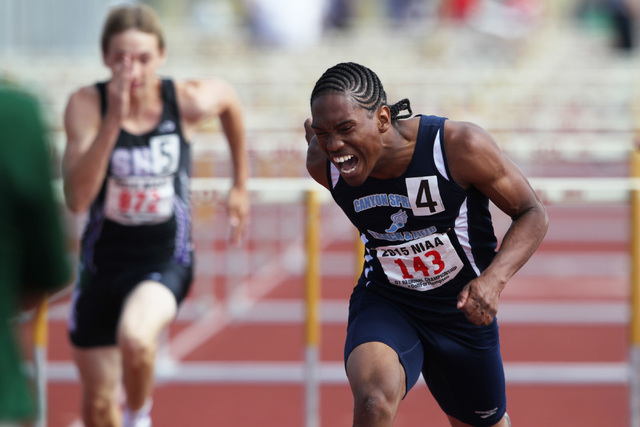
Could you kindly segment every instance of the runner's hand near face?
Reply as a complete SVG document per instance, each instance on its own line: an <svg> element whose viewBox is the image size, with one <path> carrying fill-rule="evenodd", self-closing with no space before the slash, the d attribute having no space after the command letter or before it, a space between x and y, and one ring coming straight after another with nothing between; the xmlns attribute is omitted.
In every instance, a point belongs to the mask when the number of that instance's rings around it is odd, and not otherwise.
<svg viewBox="0 0 640 427"><path fill-rule="evenodd" d="M119 63L115 68L113 77L108 85L108 90L107 115L117 120L121 124L124 119L129 115L131 98L130 96L132 78L133 62L130 53L125 53Z"/></svg>
<svg viewBox="0 0 640 427"><path fill-rule="evenodd" d="M315 132L311 126L311 119L307 118L304 123L305 133L305 137L308 145L312 143L311 142L314 136L315 136Z"/></svg>
<svg viewBox="0 0 640 427"><path fill-rule="evenodd" d="M317 140L315 132L311 126L312 120L309 118L304 121L305 137L308 145L306 163L307 170L313 179L328 189L329 187L325 171L326 162L328 158L326 156L319 146Z"/></svg>
<svg viewBox="0 0 640 427"><path fill-rule="evenodd" d="M119 61L111 66L112 78L107 87L107 111L102 119L97 90L92 86L83 87L72 94L65 110L65 129L67 140L62 163L65 197L68 207L74 212L86 212L100 190L109 162L111 153L123 123L130 113L131 97L131 83L133 79L133 62L130 53L123 55Z"/></svg>

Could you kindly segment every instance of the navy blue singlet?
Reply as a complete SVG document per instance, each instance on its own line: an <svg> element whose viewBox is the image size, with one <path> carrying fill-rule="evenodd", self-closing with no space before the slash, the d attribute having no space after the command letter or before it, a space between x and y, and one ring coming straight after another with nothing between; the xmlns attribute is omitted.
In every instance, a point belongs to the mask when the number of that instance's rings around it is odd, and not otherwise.
<svg viewBox="0 0 640 427"><path fill-rule="evenodd" d="M121 129L111 156L106 176L100 192L91 206L88 220L82 239L81 261L85 268L95 274L109 273L136 266L173 262L185 266L191 264L191 214L189 201L190 145L183 135L174 85L171 80L162 80L161 89L163 108L161 119L153 130L138 136ZM102 115L106 113L106 82L96 84L101 97Z"/></svg>
<svg viewBox="0 0 640 427"><path fill-rule="evenodd" d="M383 180L370 177L360 186L351 187L340 177L339 172L331 163L327 162L327 172L333 198L357 228L365 245L365 260L359 285L410 308L415 307L414 314L425 320L446 320L453 316L459 318L462 314L456 307L457 296L461 288L488 266L494 256L497 243L489 210L487 197L471 186L467 191L452 180L444 147L444 125L446 118L433 116L421 116L419 130L412 159L405 172L397 178Z"/></svg>

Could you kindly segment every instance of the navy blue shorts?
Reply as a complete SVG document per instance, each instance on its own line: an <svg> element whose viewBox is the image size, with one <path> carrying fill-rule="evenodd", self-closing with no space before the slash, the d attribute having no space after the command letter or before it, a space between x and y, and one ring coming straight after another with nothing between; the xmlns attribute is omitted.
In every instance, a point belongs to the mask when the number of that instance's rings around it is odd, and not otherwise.
<svg viewBox="0 0 640 427"><path fill-rule="evenodd" d="M344 353L345 363L349 355L358 345L368 342L382 342L395 350L405 371L407 391L413 387L422 373L428 387L435 399L446 414L468 424L480 427L493 425L500 421L506 410L505 380L500 350L497 320L487 327L473 326L462 314L459 321L435 322L419 321L403 307L382 297L362 286L356 286L350 302L349 321Z"/></svg>
<svg viewBox="0 0 640 427"><path fill-rule="evenodd" d="M187 294L193 279L193 265L184 266L177 263L169 262L161 265L138 267L110 275L99 275L93 274L80 266L74 291L69 322L69 333L72 344L77 347L86 348L116 345L116 338L117 328L124 302L129 293L140 283L147 280L156 281L166 286L175 296L177 304L181 303Z"/></svg>

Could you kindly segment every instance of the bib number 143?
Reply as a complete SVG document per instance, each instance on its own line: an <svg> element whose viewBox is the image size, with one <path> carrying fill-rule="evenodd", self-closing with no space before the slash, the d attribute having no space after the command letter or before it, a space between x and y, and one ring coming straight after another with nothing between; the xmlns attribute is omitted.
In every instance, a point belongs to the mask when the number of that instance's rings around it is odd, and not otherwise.
<svg viewBox="0 0 640 427"><path fill-rule="evenodd" d="M423 255L426 259L430 259L433 271L432 273L436 275L444 271L445 265L438 251L433 250L427 252ZM413 259L413 271L422 273L423 276L428 277L432 275L429 272L429 268L423 261L420 256L415 256ZM401 259L395 259L394 262L400 269L403 279L414 279L414 275L410 274L407 265L405 265L405 260Z"/></svg>
<svg viewBox="0 0 640 427"><path fill-rule="evenodd" d="M390 283L399 286L420 291L427 291L441 286L453 279L459 273L463 266L462 262L446 233L432 235L400 245L394 246L380 247L376 249L378 259Z"/></svg>

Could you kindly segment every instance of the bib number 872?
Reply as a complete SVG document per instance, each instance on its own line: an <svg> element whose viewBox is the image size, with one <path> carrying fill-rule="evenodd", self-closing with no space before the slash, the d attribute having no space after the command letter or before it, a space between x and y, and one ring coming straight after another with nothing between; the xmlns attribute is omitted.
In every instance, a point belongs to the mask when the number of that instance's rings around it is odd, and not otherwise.
<svg viewBox="0 0 640 427"><path fill-rule="evenodd" d="M129 191L121 191L118 202L120 212L127 212L138 213L142 212L151 213L157 213L157 205L160 199L157 191L152 191L148 192L140 191L135 192Z"/></svg>

